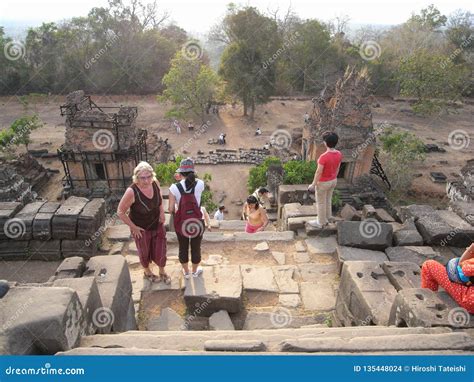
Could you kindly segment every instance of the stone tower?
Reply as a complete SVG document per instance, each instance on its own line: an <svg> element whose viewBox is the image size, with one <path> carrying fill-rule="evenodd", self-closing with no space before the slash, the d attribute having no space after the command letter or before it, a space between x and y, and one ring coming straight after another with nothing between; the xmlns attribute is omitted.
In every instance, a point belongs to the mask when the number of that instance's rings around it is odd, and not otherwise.
<svg viewBox="0 0 474 382"><path fill-rule="evenodd" d="M329 87L325 88L319 97L313 99L314 106L309 120L303 129L302 146L302 158L307 161L316 160L325 150L322 138L323 133L330 131L336 132L339 137L338 149L343 153L343 160L338 177L346 179L350 184L354 178L370 172L375 150L375 137L373 131L372 116L368 100L368 77L367 70L357 71L353 68L348 68L343 77L339 79L333 88Z"/></svg>
<svg viewBox="0 0 474 382"><path fill-rule="evenodd" d="M66 125L65 142L58 151L59 157L62 161L65 173L65 188L75 195L95 197L105 197L116 191L122 192L130 185L134 167L142 160L147 160L146 131L136 128L137 107L124 107L98 106L82 91L76 91L69 94L66 99L66 104L60 107L61 115L66 117Z"/></svg>

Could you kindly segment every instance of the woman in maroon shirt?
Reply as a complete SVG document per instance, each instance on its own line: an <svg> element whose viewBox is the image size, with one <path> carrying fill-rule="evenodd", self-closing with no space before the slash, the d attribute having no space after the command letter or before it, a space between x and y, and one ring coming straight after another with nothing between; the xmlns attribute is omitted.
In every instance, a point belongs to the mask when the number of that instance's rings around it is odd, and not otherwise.
<svg viewBox="0 0 474 382"><path fill-rule="evenodd" d="M141 264L144 269L144 276L151 281L162 281L169 285L172 279L165 273L166 257L166 233L164 225L165 219L161 193L158 181L152 167L146 162L140 162L134 170L133 177L133 183L126 191L119 204L117 212L121 220L130 227L131 232L136 244ZM149 267L153 261L159 268L159 276L155 275ZM130 211L127 216L127 211Z"/></svg>

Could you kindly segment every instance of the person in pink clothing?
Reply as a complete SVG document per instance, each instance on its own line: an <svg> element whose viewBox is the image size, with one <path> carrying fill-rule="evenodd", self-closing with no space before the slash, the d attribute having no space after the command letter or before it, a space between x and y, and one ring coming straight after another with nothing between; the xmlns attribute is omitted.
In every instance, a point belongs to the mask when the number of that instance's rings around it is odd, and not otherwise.
<svg viewBox="0 0 474 382"><path fill-rule="evenodd" d="M470 314L474 314L474 288L473 284L474 276L474 244L471 244L460 258L451 259L446 267L434 260L428 260L423 263L421 275L421 287L429 289L436 292L440 286L463 308L467 310ZM452 261L455 267L450 267Z"/></svg>
<svg viewBox="0 0 474 382"><path fill-rule="evenodd" d="M342 160L342 156L341 152L335 149L338 142L338 135L334 132L325 132L322 137L327 150L318 158L318 166L312 184L308 186L308 190L313 193L314 189L316 193L317 215L317 219L307 222L313 227L321 228L328 224L332 217L332 196L337 183L337 177Z"/></svg>

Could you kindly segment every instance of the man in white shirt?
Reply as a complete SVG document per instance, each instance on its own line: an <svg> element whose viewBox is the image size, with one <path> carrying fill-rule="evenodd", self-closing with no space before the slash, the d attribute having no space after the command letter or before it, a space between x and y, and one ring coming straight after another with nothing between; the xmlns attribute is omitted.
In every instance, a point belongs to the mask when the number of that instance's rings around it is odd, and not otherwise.
<svg viewBox="0 0 474 382"><path fill-rule="evenodd" d="M216 211L214 215L214 219L220 221L224 220L224 214L225 206L220 206L218 210Z"/></svg>

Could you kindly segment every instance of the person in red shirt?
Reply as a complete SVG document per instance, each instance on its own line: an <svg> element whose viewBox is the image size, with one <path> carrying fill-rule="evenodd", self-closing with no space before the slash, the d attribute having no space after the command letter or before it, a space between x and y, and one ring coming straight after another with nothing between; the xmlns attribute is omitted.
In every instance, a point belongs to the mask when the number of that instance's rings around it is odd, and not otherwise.
<svg viewBox="0 0 474 382"><path fill-rule="evenodd" d="M329 220L332 220L332 196L337 183L337 177L342 160L342 156L341 152L335 149L338 142L338 135L334 132L327 132L323 134L323 140L327 150L318 158L318 166L312 184L307 188L310 191L316 190L317 215L317 219L307 222L312 226L321 228L328 224Z"/></svg>
<svg viewBox="0 0 474 382"><path fill-rule="evenodd" d="M428 260L423 263L421 274L421 287L429 289L433 291L437 291L440 285L459 305L461 307L467 310L470 314L474 314L474 287L471 282L474 275L474 244L471 244L466 250L459 260L459 266L463 274L463 276L470 280L463 283L454 282L450 280L446 267L434 260Z"/></svg>

